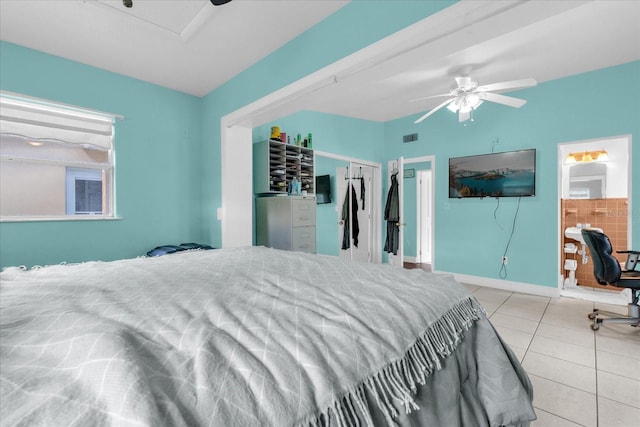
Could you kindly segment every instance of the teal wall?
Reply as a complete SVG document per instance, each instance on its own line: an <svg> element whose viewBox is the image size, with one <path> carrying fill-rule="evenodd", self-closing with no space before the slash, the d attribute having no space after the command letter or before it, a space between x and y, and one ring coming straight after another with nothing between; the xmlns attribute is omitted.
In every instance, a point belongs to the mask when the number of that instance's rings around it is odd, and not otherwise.
<svg viewBox="0 0 640 427"><path fill-rule="evenodd" d="M124 115L125 119L116 123L115 133L116 165L116 213L122 220L108 220L0 223L0 265L38 265L99 259L110 260L142 255L157 245L201 240L200 216L201 212L201 99L8 43L0 42L0 86L2 90L108 112Z"/></svg>
<svg viewBox="0 0 640 427"><path fill-rule="evenodd" d="M317 205L316 216L317 233L316 234L316 251L320 254L338 256L340 252L342 239L338 222L338 212L336 209L342 195L337 192L337 183L336 168L341 167L348 167L348 162L325 157L316 157L316 175L330 175L331 187L331 203ZM340 212L342 207L340 205Z"/></svg>
<svg viewBox="0 0 640 427"><path fill-rule="evenodd" d="M513 94L529 101L519 110L485 102L475 113L475 121L464 126L458 123L456 117L444 108L417 126L412 123L419 115L396 120L385 124L386 158L407 157L436 155L435 196L435 265L437 270L499 279L500 261L510 236L513 220L519 203L517 198L492 199L448 199L448 158L453 157L530 148L537 148L536 197L522 198L508 257L507 280L553 287L558 286L558 215L559 195L557 189L557 147L559 143L629 134L636 140L640 135L640 61L549 82ZM632 185L632 221L633 233L632 247L640 242L640 185ZM634 149L632 155L633 183L640 182L640 150ZM421 137L415 144L401 144L401 135L417 131Z"/></svg>
<svg viewBox="0 0 640 427"><path fill-rule="evenodd" d="M97 259L110 260L144 254L150 246L187 240L194 240L219 246L221 242L220 222L215 219L216 209L221 206L220 121L221 117L271 92L455 3L456 1L383 1L355 0L202 99L0 41L0 89L123 115L127 118L116 126L116 209L122 220L102 221L0 223L0 265L36 265Z"/></svg>
<svg viewBox="0 0 640 427"><path fill-rule="evenodd" d="M221 241L220 223L215 218L216 208L221 207L220 142L220 118L239 108L455 2L356 0L201 99L6 43L0 43L0 87L5 90L124 115L126 119L116 126L116 147L117 213L123 220L66 222L0 223L0 265L41 264L94 259L108 260L139 255L158 244L195 240L219 246ZM557 247L558 212L557 175L557 143L629 134L636 139L640 131L640 62L632 63L545 83L518 93L529 101L521 110L485 103L475 114L476 121L463 127L447 109L414 126L415 115L382 124L305 112L277 122L287 131L314 133L314 149L381 162L385 171L388 158L436 155L435 262L438 270L498 279L500 259L510 235L511 226L518 204L518 199L476 199L450 200L446 191L448 157L537 147L537 196L522 199L509 256L507 280L556 287L558 270ZM633 245L640 243L640 185L633 185L632 201ZM632 150L633 183L640 182L639 150ZM416 143L401 144L401 135L417 132L421 135ZM267 136L263 129L256 129L256 140Z"/></svg>

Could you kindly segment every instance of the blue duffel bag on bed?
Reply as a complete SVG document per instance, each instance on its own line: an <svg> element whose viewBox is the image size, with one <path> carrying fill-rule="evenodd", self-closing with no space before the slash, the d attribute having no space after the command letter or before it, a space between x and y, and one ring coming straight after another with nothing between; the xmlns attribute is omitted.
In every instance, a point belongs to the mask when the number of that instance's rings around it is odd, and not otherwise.
<svg viewBox="0 0 640 427"><path fill-rule="evenodd" d="M183 251L188 250L204 250L213 249L213 247L204 244L194 243L182 243L178 246L174 245L167 245L159 246L147 252L147 256L153 257L165 255Z"/></svg>

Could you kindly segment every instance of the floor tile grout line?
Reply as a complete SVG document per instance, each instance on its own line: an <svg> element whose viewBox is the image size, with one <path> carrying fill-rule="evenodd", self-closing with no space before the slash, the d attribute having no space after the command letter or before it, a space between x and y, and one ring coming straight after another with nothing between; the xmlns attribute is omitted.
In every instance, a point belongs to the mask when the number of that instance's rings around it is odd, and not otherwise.
<svg viewBox="0 0 640 427"><path fill-rule="evenodd" d="M595 370L595 381L596 379L595 394L571 385L566 384L549 378L527 372L527 374L580 392L586 393L595 397L595 422L596 427L600 427L600 397L605 400L605 396L600 396L599 383L599 371L611 375L627 378L619 373L598 368L598 351L617 356L629 357L621 354L615 351L611 351L605 348L599 350L598 343L598 332L587 330L592 333L593 341L593 348L585 347L581 345L569 343L582 348L590 353L593 352L594 362L594 367L577 362L545 354L531 349L532 343L536 336L547 338L551 340L556 338L540 335L542 324L557 327L561 327L569 330L580 331L584 329L556 323L551 323L544 321L545 316L549 313L549 309L552 305L552 299L548 299L543 311L537 321L530 318L515 316L510 313L499 313L499 310L506 306L510 306L509 302L514 295L521 295L517 292L511 292L508 296L499 303L487 298L487 304L496 304L496 308L487 316L490 317L496 314L512 317L531 322L536 322L536 326L533 333L512 328L508 326L501 326L501 327L532 336L526 348L517 347L524 351L523 360L529 352L531 352L553 358L560 361L564 361ZM549 411L536 407L538 410L578 425L583 426L582 424ZM635 405L630 405L617 399L610 397L606 397L606 400L632 409L636 409ZM611 339L626 342L626 337L603 336L603 338ZM591 310L595 309L596 302L590 302ZM634 377L629 379L637 381ZM482 288L478 288L473 293ZM635 360L632 356L630 359ZM588 323L584 324L588 327Z"/></svg>
<svg viewBox="0 0 640 427"><path fill-rule="evenodd" d="M571 360L563 359L562 358L543 353L540 352L535 350L526 350L533 353L547 357L552 358L558 361L563 362L572 363L579 366L596 370L595 364L594 366L592 366L586 365L582 363L576 362Z"/></svg>
<svg viewBox="0 0 640 427"><path fill-rule="evenodd" d="M548 300L544 310L539 319L535 330L529 343L525 352L525 357L530 350L531 344L533 341L540 327L540 325L544 316L548 309L550 302L550 300Z"/></svg>
<svg viewBox="0 0 640 427"><path fill-rule="evenodd" d="M614 397L602 396L603 397L609 400L617 403L637 409L640 409L640 406L634 406L636 405L626 403L615 398ZM611 375L629 380L640 383L640 380L638 380L616 373L609 372L604 370L601 370L601 372ZM596 375L598 374L598 370L596 370ZM597 391L599 391L598 388ZM600 393L597 394L600 395Z"/></svg>
<svg viewBox="0 0 640 427"><path fill-rule="evenodd" d="M527 320L533 322L540 323L540 320L536 320L529 318L519 316L511 315L513 314L498 313L499 314L512 317L523 320ZM497 313L497 309L494 313Z"/></svg>
<svg viewBox="0 0 640 427"><path fill-rule="evenodd" d="M589 392L574 386L552 379L542 376L538 374L528 372L526 373L530 376L534 376L554 383L562 386L567 387L580 392L595 396L597 397L596 393ZM622 403L623 402L619 402L615 401L618 403ZM611 400L613 399L608 399Z"/></svg>
<svg viewBox="0 0 640 427"><path fill-rule="evenodd" d="M629 403L622 402L613 398L605 396L598 396L609 401L625 407L629 408L633 410L640 410L640 408L636 406L628 404Z"/></svg>
<svg viewBox="0 0 640 427"><path fill-rule="evenodd" d="M555 417L565 420L571 423L581 427L587 427L585 425L565 417L548 411L541 408L539 408L534 405L534 408L541 411L554 416Z"/></svg>
<svg viewBox="0 0 640 427"><path fill-rule="evenodd" d="M600 369L598 368L599 371L607 374L617 376L631 380L636 382L640 382L640 377L636 378L633 378L617 372L613 372L610 370L604 369ZM618 357L625 357L614 353L608 353L614 355ZM597 352L595 356L597 359Z"/></svg>

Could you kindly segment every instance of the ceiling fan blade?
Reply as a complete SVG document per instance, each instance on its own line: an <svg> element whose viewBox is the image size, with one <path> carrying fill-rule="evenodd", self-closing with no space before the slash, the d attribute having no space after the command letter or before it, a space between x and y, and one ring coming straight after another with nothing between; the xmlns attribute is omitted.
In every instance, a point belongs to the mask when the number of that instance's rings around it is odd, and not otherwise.
<svg viewBox="0 0 640 427"><path fill-rule="evenodd" d="M459 112L459 118L458 118L460 123L465 121L469 119L471 115L470 116L470 112L463 112L461 109Z"/></svg>
<svg viewBox="0 0 640 427"><path fill-rule="evenodd" d="M512 97L488 92L479 92L478 96L483 100L505 105L516 108L519 108L524 105L527 101L522 99Z"/></svg>
<svg viewBox="0 0 640 427"><path fill-rule="evenodd" d="M532 87L537 85L537 81L532 78L527 79L515 80L479 86L475 89L482 92L487 92L494 91L519 88Z"/></svg>
<svg viewBox="0 0 640 427"><path fill-rule="evenodd" d="M440 109L444 107L454 100L456 98L452 98L445 101L429 111L421 117L414 122L414 124L417 124L421 122Z"/></svg>
<svg viewBox="0 0 640 427"><path fill-rule="evenodd" d="M446 93L448 94L440 94L423 97L418 98L410 100L410 102L419 101L421 100L434 98L441 97L451 97L451 93Z"/></svg>

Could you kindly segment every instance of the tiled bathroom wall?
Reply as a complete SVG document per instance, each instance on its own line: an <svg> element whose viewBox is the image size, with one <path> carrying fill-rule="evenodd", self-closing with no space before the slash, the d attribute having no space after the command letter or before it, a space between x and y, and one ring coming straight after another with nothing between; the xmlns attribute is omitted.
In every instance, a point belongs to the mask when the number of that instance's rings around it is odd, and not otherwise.
<svg viewBox="0 0 640 427"><path fill-rule="evenodd" d="M626 261L626 254L616 254L615 251L622 250L627 250L628 210L628 198L608 198L606 199L561 199L562 225L562 247L569 242L578 243L564 236L564 230L568 227L580 224L589 224L593 227L601 228L611 241L614 253L612 254L622 262ZM590 258L588 264L582 264L580 254L565 254L561 247L562 258L561 268L567 278L567 273L564 269L565 259L578 259L576 274L578 285L584 286L601 287L596 281L593 274L593 265Z"/></svg>

